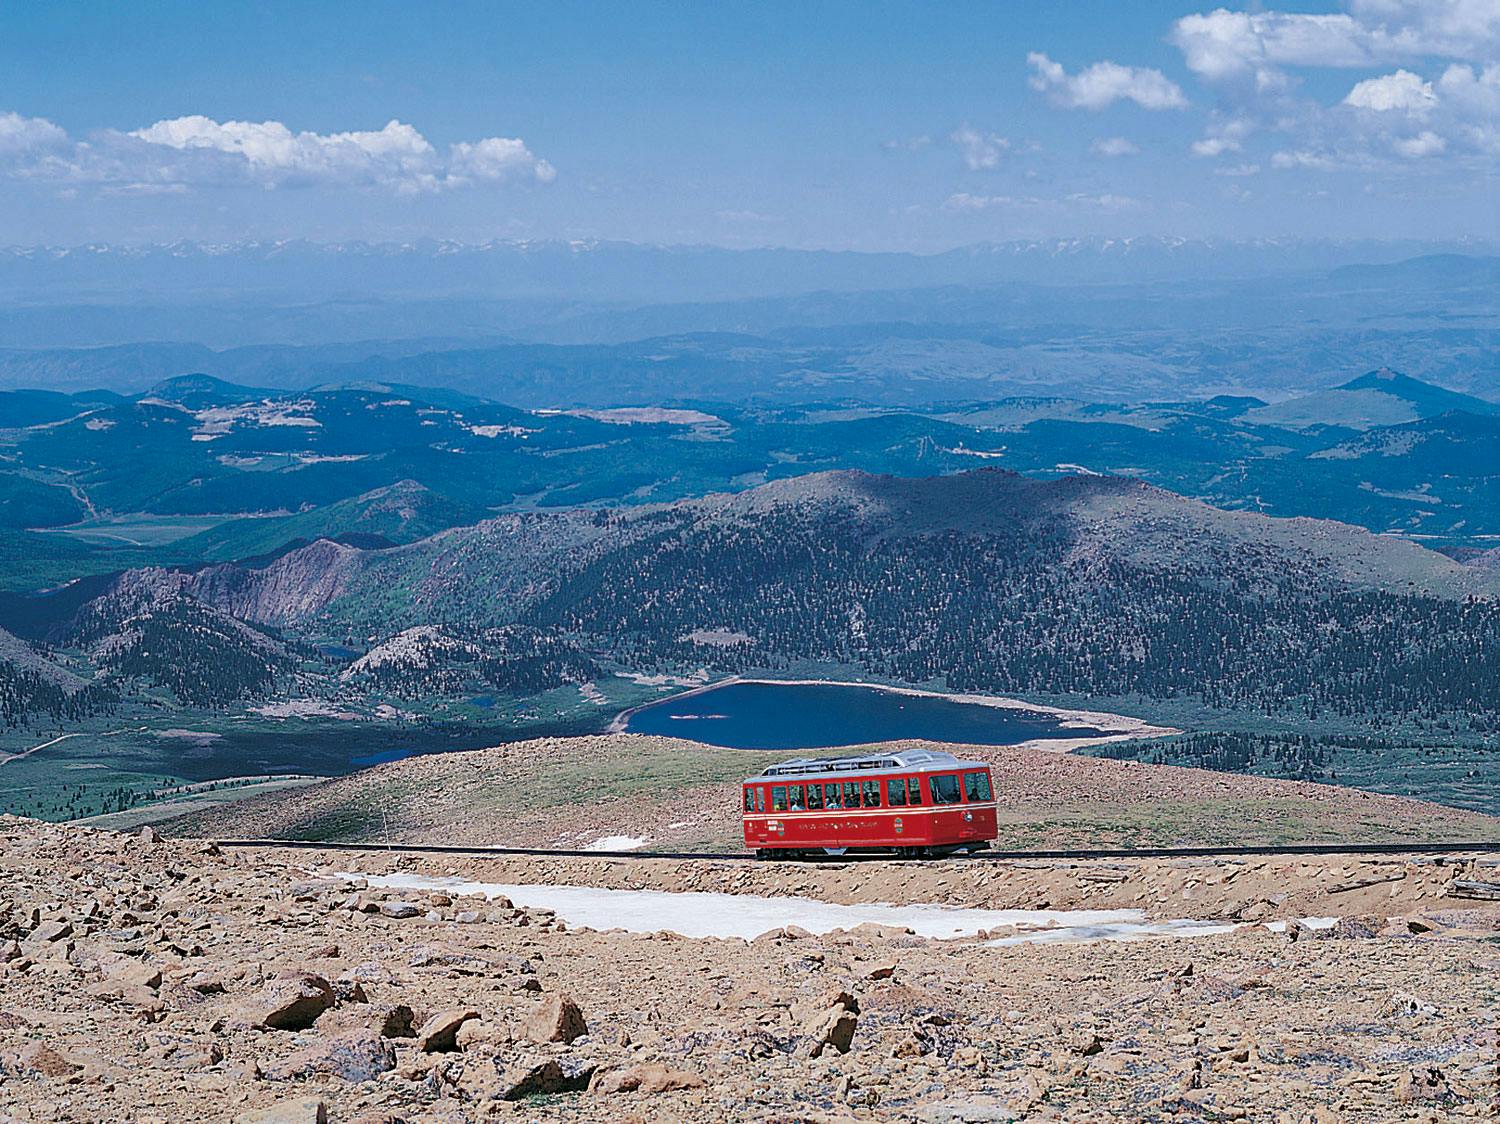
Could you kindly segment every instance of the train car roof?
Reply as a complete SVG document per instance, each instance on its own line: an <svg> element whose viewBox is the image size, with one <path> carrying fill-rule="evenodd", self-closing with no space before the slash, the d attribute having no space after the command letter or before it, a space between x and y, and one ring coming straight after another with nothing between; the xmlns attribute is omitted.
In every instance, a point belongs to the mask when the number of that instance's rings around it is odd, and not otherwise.
<svg viewBox="0 0 1500 1124"><path fill-rule="evenodd" d="M851 757L796 758L770 766L761 774L747 778L745 783L762 783L768 780L818 777L839 778L855 775L881 775L890 773L933 772L967 768L986 768L987 763L960 759L951 753L927 750L911 750Z"/></svg>

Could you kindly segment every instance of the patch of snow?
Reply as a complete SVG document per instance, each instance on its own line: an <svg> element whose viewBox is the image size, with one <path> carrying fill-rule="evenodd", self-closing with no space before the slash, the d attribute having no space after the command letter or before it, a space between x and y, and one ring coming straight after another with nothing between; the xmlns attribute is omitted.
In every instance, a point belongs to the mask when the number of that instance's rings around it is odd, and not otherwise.
<svg viewBox="0 0 1500 1124"><path fill-rule="evenodd" d="M620 835L600 837L581 849L588 851L605 852L637 850L646 843L645 837L636 837Z"/></svg>
<svg viewBox="0 0 1500 1124"><path fill-rule="evenodd" d="M465 427L473 435L486 438L495 438L502 435L516 436L523 439L527 436L540 431L513 425L492 424L494 425L469 425Z"/></svg>
<svg viewBox="0 0 1500 1124"><path fill-rule="evenodd" d="M1235 924L1191 920L1148 922L1142 910L985 910L925 904L899 906L884 904L837 905L803 897L608 889L540 884L502 884L410 874L341 876L365 878L374 887L394 889L433 889L507 897L518 906L551 909L569 925L599 929L620 928L634 932L671 931L690 938L750 939L777 928L795 925L817 934L868 923L905 928L931 940L972 937L982 930L1013 928L1016 932L991 942L997 945L1201 936L1233 931ZM644 841L616 837L599 840L589 850L625 841L638 845Z"/></svg>
<svg viewBox="0 0 1500 1124"><path fill-rule="evenodd" d="M93 431L101 431L108 430L115 427L116 423L114 420L102 418L91 418L84 423L86 429Z"/></svg>
<svg viewBox="0 0 1500 1124"><path fill-rule="evenodd" d="M572 416L581 417L610 424L623 425L637 424L704 425L728 427L724 419L696 410L653 407L622 407L609 409L582 409L565 411Z"/></svg>

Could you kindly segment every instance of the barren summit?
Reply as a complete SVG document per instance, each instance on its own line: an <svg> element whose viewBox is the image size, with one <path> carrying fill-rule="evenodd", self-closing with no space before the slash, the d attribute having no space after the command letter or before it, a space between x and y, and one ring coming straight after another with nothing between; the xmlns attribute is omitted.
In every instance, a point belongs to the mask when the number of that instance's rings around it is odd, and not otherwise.
<svg viewBox="0 0 1500 1124"><path fill-rule="evenodd" d="M759 866L705 862L429 860L380 854L254 852L6 818L0 822L0 979L0 1109L17 1121L476 1121L486 1120L879 1121L1224 1118L1312 1122L1471 1118L1494 1105L1494 1045L1476 974L1486 972L1498 919L1493 906L1460 895L1495 869L1467 857L1046 864ZM791 918L750 939L676 936L651 920L677 900L700 917L772 902ZM947 940L857 919L892 915L872 898L914 907L924 929L955 919ZM618 926L595 932L567 915L586 906L580 894L609 898ZM813 898L844 903L841 925Z"/></svg>

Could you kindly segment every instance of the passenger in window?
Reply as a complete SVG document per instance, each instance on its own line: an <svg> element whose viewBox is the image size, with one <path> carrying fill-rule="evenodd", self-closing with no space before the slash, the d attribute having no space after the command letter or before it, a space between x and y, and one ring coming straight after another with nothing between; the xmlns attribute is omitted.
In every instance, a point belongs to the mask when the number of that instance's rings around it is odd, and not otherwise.
<svg viewBox="0 0 1500 1124"><path fill-rule="evenodd" d="M964 775L965 796L968 801L987 801L992 798L988 775L983 772L969 772Z"/></svg>
<svg viewBox="0 0 1500 1124"><path fill-rule="evenodd" d="M755 788L755 811L762 814L765 810L765 793L763 788Z"/></svg>
<svg viewBox="0 0 1500 1124"><path fill-rule="evenodd" d="M858 808L860 804L860 787L858 782L843 782L843 804L846 809Z"/></svg>
<svg viewBox="0 0 1500 1124"><path fill-rule="evenodd" d="M821 811L823 806L822 786L818 784L808 784L806 791L806 806L808 811Z"/></svg>
<svg viewBox="0 0 1500 1124"><path fill-rule="evenodd" d="M959 803L961 799L961 794L959 778L954 775L936 775L929 778L929 788L932 798L932 802L936 805L947 805Z"/></svg>
<svg viewBox="0 0 1500 1124"><path fill-rule="evenodd" d="M894 778L887 781L887 803L893 807L906 805L906 782L904 778Z"/></svg>
<svg viewBox="0 0 1500 1124"><path fill-rule="evenodd" d="M824 790L826 803L826 807L830 809L842 809L842 801L840 791L840 785L837 783L829 783L824 786Z"/></svg>
<svg viewBox="0 0 1500 1124"><path fill-rule="evenodd" d="M744 807L744 811L748 813L754 811L754 805L753 790L749 788L745 788L743 793Z"/></svg>
<svg viewBox="0 0 1500 1124"><path fill-rule="evenodd" d="M916 806L922 804L922 796L920 779L916 777L912 777L907 780L908 788L908 801L910 805Z"/></svg>
<svg viewBox="0 0 1500 1124"><path fill-rule="evenodd" d="M881 806L880 797L880 785L878 781L866 781L863 787L864 806L868 808L877 808Z"/></svg>
<svg viewBox="0 0 1500 1124"><path fill-rule="evenodd" d="M787 790L785 786L773 786L771 792L771 810L774 812L783 812L787 810Z"/></svg>
<svg viewBox="0 0 1500 1124"><path fill-rule="evenodd" d="M790 810L796 812L805 810L803 799L803 785L792 785L790 791Z"/></svg>

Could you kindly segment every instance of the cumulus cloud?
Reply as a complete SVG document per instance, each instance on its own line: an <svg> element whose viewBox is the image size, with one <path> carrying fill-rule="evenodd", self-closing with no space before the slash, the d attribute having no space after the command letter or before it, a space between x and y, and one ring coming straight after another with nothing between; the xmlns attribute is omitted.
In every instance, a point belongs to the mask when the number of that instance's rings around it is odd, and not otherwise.
<svg viewBox="0 0 1500 1124"><path fill-rule="evenodd" d="M1279 87L1286 81L1280 67L1368 67L1402 60L1436 56L1470 60L1492 58L1500 43L1500 5L1491 0L1349 0L1345 12L1317 13L1218 10L1184 16L1174 23L1168 39L1182 52L1186 65L1205 80L1222 81L1253 77L1261 87Z"/></svg>
<svg viewBox="0 0 1500 1124"><path fill-rule="evenodd" d="M376 187L402 193L431 192L473 184L520 180L549 183L556 171L518 139L494 137L454 144L443 154L412 126L393 119L380 130L329 133L295 132L280 122L217 121L198 114L163 120L127 133L104 129L85 140L75 139L49 121L0 114L0 176L99 186L113 194L161 194L204 185L253 185L265 187L332 186Z"/></svg>
<svg viewBox="0 0 1500 1124"><path fill-rule="evenodd" d="M967 167L971 170L993 170L999 166L1003 153L1010 148L1010 140L997 134L983 132L965 123L954 131L950 139L958 148Z"/></svg>
<svg viewBox="0 0 1500 1124"><path fill-rule="evenodd" d="M0 157L12 158L25 155L36 156L56 152L66 147L69 139L65 131L48 120L41 118L25 118L14 112L0 113Z"/></svg>
<svg viewBox="0 0 1500 1124"><path fill-rule="evenodd" d="M1431 83L1423 81L1417 74L1401 69L1389 75L1363 80L1355 84L1343 101L1344 105L1375 112L1402 112L1412 116L1427 116L1437 102Z"/></svg>
<svg viewBox="0 0 1500 1124"><path fill-rule="evenodd" d="M1034 73L1028 81L1032 88L1047 95L1052 103L1061 107L1101 110L1121 100L1129 100L1148 110L1183 109L1189 103L1181 89L1158 69L1129 67L1109 61L1098 62L1070 76L1062 66L1043 53L1033 51L1026 58Z"/></svg>
<svg viewBox="0 0 1500 1124"><path fill-rule="evenodd" d="M1090 150L1096 155L1111 158L1129 156L1138 154L1140 150L1138 146L1125 137L1096 138L1090 146Z"/></svg>

